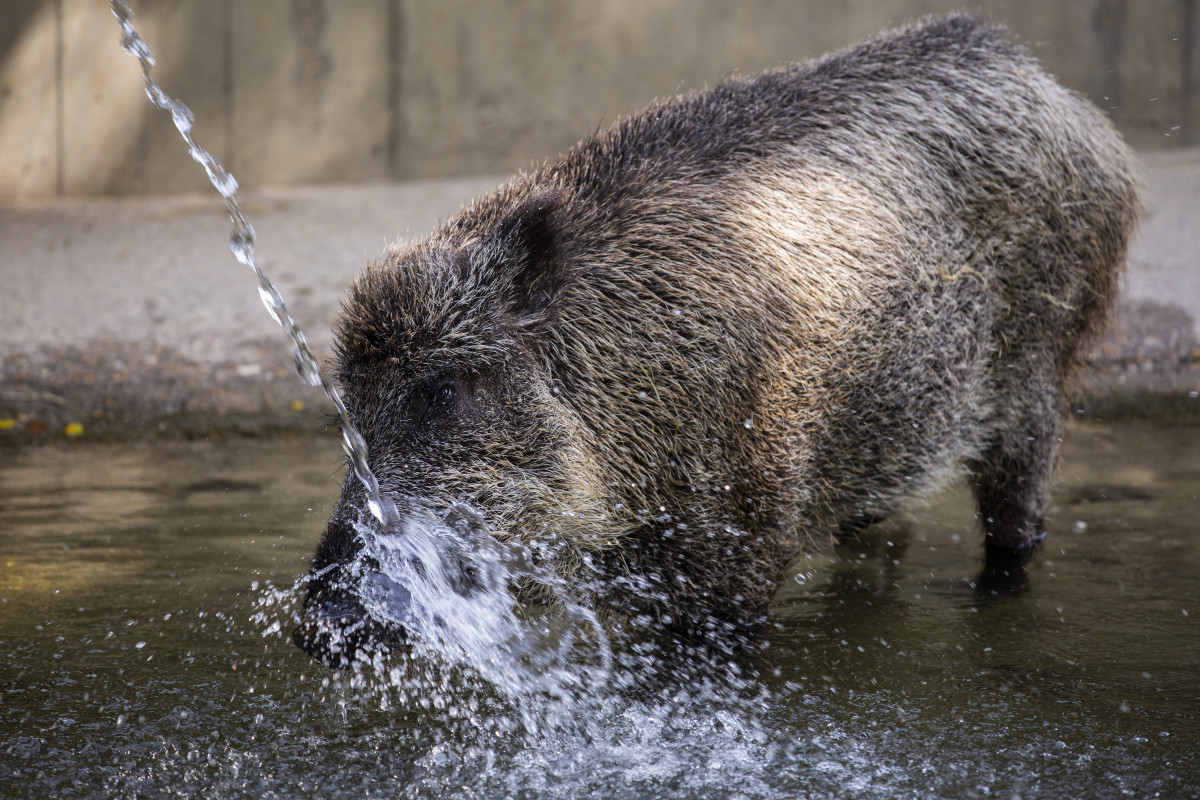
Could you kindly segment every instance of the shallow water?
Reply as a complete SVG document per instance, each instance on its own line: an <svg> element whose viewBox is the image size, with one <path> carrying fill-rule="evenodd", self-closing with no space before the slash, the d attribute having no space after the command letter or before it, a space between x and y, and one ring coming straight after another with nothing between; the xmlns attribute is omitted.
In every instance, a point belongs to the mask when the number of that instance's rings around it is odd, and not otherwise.
<svg viewBox="0 0 1200 800"><path fill-rule="evenodd" d="M1067 441L1047 541L1031 567L1027 586L993 595L973 587L981 553L965 492L950 492L904 521L870 530L859 543L799 564L799 578L780 594L760 650L722 658L681 682L647 674L639 687L573 699L521 698L516 707L466 675L428 670L417 680L381 672L330 674L290 644L295 581L302 573L339 488L340 454L337 439L63 446L0 450L0 797L649 797L1166 797L1200 797L1200 499L1200 426L1076 425Z"/></svg>

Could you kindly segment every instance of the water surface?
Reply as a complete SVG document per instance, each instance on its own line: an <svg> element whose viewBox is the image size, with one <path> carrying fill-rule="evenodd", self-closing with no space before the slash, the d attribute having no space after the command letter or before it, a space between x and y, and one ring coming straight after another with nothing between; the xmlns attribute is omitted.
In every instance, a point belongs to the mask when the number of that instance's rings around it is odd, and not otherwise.
<svg viewBox="0 0 1200 800"><path fill-rule="evenodd" d="M759 651L713 658L706 669L674 682L652 661L625 686L572 700L500 697L468 675L434 669L415 677L388 671L333 675L290 644L294 590L341 484L337 437L294 440L59 446L0 450L0 797L779 797L920 798L933 797L1200 797L1200 574L1200 426L1092 423L1073 427L1060 470L1049 536L1022 586L993 595L975 586L981 551L965 491L950 492L901 521L872 529L858 542L798 564L798 577L779 595Z"/></svg>

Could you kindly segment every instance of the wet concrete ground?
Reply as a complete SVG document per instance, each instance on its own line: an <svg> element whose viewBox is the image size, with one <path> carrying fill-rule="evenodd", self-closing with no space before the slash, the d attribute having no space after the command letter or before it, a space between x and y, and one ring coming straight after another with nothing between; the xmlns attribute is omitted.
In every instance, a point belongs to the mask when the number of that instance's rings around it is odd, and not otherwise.
<svg viewBox="0 0 1200 800"><path fill-rule="evenodd" d="M74 434L125 437L160 431L170 433L312 429L328 407L318 393L295 379L286 339L261 306L252 273L234 260L227 248L228 222L221 199L214 194L124 199L59 200L0 209L0 443ZM1200 149L1141 153L1148 185L1145 218L1130 255L1124 290L1110 335L1094 354L1080 384L1088 407L1131 412L1200 413ZM392 241L424 231L500 181L499 177L411 183L288 188L242 196L242 209L257 230L259 259L322 359L329 354L329 328L346 284Z"/></svg>

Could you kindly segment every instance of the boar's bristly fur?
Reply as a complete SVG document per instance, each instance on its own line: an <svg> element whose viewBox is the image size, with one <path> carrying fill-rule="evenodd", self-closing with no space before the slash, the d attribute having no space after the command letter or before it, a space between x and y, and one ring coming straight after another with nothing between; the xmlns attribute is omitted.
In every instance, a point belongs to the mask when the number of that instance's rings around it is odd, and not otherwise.
<svg viewBox="0 0 1200 800"><path fill-rule="evenodd" d="M1043 535L1043 517L1072 370L1108 315L1138 208L1131 155L1100 111L1051 80L1031 57L990 27L958 15L931 19L819 59L725 82L707 90L658 102L476 202L421 241L394 248L352 286L337 331L337 374L384 489L434 508L460 502L479 510L496 536L556 542L555 567L568 581L587 577L603 608L683 621L758 619L801 548L892 513L906 500L965 475L975 492L988 549L1028 554ZM361 511L362 492L350 478L313 570L353 552L351 519ZM643 596L623 577L633 575L654 588Z"/></svg>

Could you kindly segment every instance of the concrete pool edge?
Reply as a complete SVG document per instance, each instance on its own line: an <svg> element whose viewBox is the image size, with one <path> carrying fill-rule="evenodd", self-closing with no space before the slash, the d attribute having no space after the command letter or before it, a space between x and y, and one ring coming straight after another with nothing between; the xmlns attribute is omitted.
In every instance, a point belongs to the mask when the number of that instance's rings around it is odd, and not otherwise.
<svg viewBox="0 0 1200 800"><path fill-rule="evenodd" d="M33 352L7 356L0 365L0 446L77 438L96 440L321 434L332 426L332 406L315 390L300 383L290 368L291 357L283 343L263 343L257 366L248 369L245 362L200 362L145 343L104 341L84 347L41 348ZM1186 350L1158 348L1148 357L1145 339L1116 340L1115 331L1079 375L1075 404L1076 414L1091 419L1140 418L1200 419L1200 360L1189 343Z"/></svg>
<svg viewBox="0 0 1200 800"><path fill-rule="evenodd" d="M321 395L297 380L284 336L260 305L251 275L227 252L228 221L219 198L195 194L153 197L48 200L0 208L0 445L74 436L131 439L149 436L254 435L321 431L331 408ZM1131 248L1126 276L1112 324L1079 376L1079 405L1087 415L1200 417L1200 148L1138 153L1147 179L1142 227ZM331 325L346 285L397 236L419 235L501 180L485 176L437 181L296 187L249 192L241 204L258 234L260 257L320 358L329 358Z"/></svg>

